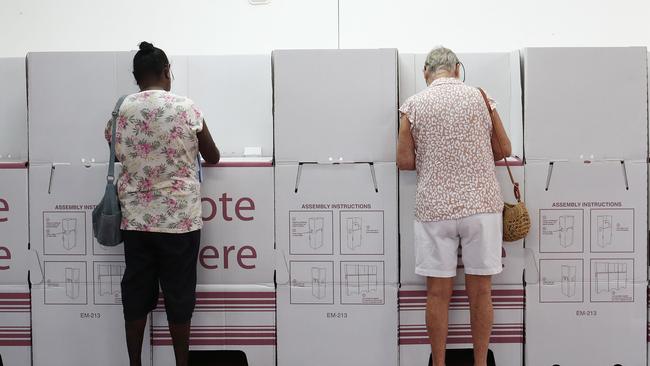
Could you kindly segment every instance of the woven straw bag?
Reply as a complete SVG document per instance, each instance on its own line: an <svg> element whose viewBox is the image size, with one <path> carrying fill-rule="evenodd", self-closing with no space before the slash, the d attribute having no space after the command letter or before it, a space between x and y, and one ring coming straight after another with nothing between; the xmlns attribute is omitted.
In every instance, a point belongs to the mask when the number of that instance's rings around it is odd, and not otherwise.
<svg viewBox="0 0 650 366"><path fill-rule="evenodd" d="M519 184L515 181L506 157L503 158L504 162L508 172L511 181L513 185L514 195L517 201L516 203L512 204L508 203L504 203L503 216L503 240L506 242L510 242L517 241L526 237L529 232L531 224L529 213L523 201L521 201L521 196L519 188ZM494 124L494 120L493 111L489 104L488 98L483 90L479 88L488 109L493 126ZM497 146L502 146L499 140ZM498 140L498 135L496 135Z"/></svg>

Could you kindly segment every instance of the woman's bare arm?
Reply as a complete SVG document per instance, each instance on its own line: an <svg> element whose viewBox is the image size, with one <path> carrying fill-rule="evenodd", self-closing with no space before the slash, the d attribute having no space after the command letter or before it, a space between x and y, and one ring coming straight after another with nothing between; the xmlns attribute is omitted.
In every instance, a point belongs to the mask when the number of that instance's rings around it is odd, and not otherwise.
<svg viewBox="0 0 650 366"><path fill-rule="evenodd" d="M415 170L415 145L410 127L410 122L406 114L401 114L400 123L397 152L397 165L400 170Z"/></svg>
<svg viewBox="0 0 650 366"><path fill-rule="evenodd" d="M220 153L214 142L209 130L207 124L204 119L203 124L203 128L197 135L199 146L199 150L203 158L207 163L212 164L217 164L220 159Z"/></svg>
<svg viewBox="0 0 650 366"><path fill-rule="evenodd" d="M498 112L495 109L491 111L493 126L491 140L492 149L495 162L510 156L512 153L511 143L508 137Z"/></svg>

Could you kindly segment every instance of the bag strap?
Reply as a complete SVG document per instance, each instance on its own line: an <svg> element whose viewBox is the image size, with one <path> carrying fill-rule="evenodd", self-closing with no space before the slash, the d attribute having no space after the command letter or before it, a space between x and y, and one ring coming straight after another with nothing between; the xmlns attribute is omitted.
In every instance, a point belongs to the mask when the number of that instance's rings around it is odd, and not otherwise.
<svg viewBox="0 0 650 366"><path fill-rule="evenodd" d="M492 125L493 132L496 136L498 149L499 149L498 153L502 156L502 145L498 135L494 130L494 112L490 105L488 98L486 94L482 88L478 88L482 96L488 110L490 117ZM504 156L503 160L507 169L510 179L513 185L514 195L517 201L517 202L521 202L521 197L519 188L519 184L515 181L508 162L506 157Z"/></svg>
<svg viewBox="0 0 650 366"><path fill-rule="evenodd" d="M107 177L107 182L111 183L115 180L114 175L115 156L116 134L117 119L121 105L126 97L126 95L122 95L118 100L116 104L112 113L112 119L111 121L112 125L112 129L110 146L109 165Z"/></svg>

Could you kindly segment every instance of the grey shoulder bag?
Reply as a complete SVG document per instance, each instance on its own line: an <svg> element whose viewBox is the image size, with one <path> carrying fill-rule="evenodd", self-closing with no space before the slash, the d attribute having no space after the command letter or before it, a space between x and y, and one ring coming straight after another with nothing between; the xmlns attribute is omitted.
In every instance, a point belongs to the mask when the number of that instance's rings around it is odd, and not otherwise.
<svg viewBox="0 0 650 366"><path fill-rule="evenodd" d="M109 164L107 178L107 182L104 195L100 203L93 209L92 216L93 234L99 244L110 247L116 246L122 242L122 235L120 227L122 216L115 183L114 169L115 161L115 149L117 117L121 106L126 96L119 97L119 99L112 113L112 130L110 148Z"/></svg>

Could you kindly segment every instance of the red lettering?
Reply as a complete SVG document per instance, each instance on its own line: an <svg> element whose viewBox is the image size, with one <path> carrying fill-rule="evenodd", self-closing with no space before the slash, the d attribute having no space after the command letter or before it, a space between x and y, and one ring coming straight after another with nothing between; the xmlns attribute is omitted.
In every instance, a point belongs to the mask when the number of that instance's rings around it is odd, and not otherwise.
<svg viewBox="0 0 650 366"><path fill-rule="evenodd" d="M237 260L240 267L244 269L253 269L256 267L255 264L248 265L243 262L244 259L255 259L257 258L257 254L255 248L251 246L247 245L239 249L237 256ZM244 254L245 249L250 254Z"/></svg>
<svg viewBox="0 0 650 366"><path fill-rule="evenodd" d="M253 199L246 197L236 200L234 211L236 217L242 221L250 221L254 220L254 216L251 214L247 215L242 211L254 211L256 208ZM218 212L217 203L212 198L206 197L201 197L201 203L207 203L207 205L202 205L203 210L202 221L211 221L217 216ZM220 204L224 221L232 221L233 219L229 210L229 202L233 202L233 198L229 197L227 193L223 193L217 200Z"/></svg>
<svg viewBox="0 0 650 366"><path fill-rule="evenodd" d="M213 219L216 215L217 207L216 208L216 203L212 199L205 197L201 198L201 202L207 202L210 206L210 214L206 217L202 217L203 222L204 221L209 221Z"/></svg>
<svg viewBox="0 0 650 366"><path fill-rule="evenodd" d="M0 252L4 253L5 254L0 254L0 260L10 260L11 258L11 254L8 248L4 247L0 247ZM5 265L7 266L0 266L0 270L6 270L10 269L10 265Z"/></svg>
<svg viewBox="0 0 650 366"><path fill-rule="evenodd" d="M232 201L232 198L228 198L226 193L223 193L221 197L219 200L222 204L222 214L225 221L232 221L232 217L228 216L228 209L227 207L228 203L226 202Z"/></svg>
<svg viewBox="0 0 650 366"><path fill-rule="evenodd" d="M240 268L245 269L256 269L256 264L249 261L257 259L257 253L254 247L250 245L246 245L238 249L234 246L223 246L223 251L220 256L219 250L214 245L206 245L199 251L199 262L202 267L210 270L219 269L220 257L223 261L222 269L228 269L230 265L230 253L233 252L233 255L236 255L236 261Z"/></svg>
<svg viewBox="0 0 650 366"><path fill-rule="evenodd" d="M247 217L242 215L240 211L247 210L255 210L255 205L252 199L248 198L249 197L245 197L240 199L236 202L235 212L238 218L243 221L250 221L254 219L253 215ZM243 206L242 203L247 203L247 206Z"/></svg>
<svg viewBox="0 0 650 366"><path fill-rule="evenodd" d="M3 199L0 199L0 212L8 212L9 210L9 205L7 201ZM7 222L9 218L5 217L0 217L0 222Z"/></svg>
<svg viewBox="0 0 650 366"><path fill-rule="evenodd" d="M224 269L228 269L228 263L229 253L234 250L235 250L235 246L227 246L229 247L224 246Z"/></svg>
<svg viewBox="0 0 650 366"><path fill-rule="evenodd" d="M217 250L214 246L209 246L209 245L203 248L202 248L199 255L199 259L200 263L204 268L209 269L217 269L219 265L215 264L210 264L206 261L212 259L219 259L219 254Z"/></svg>

